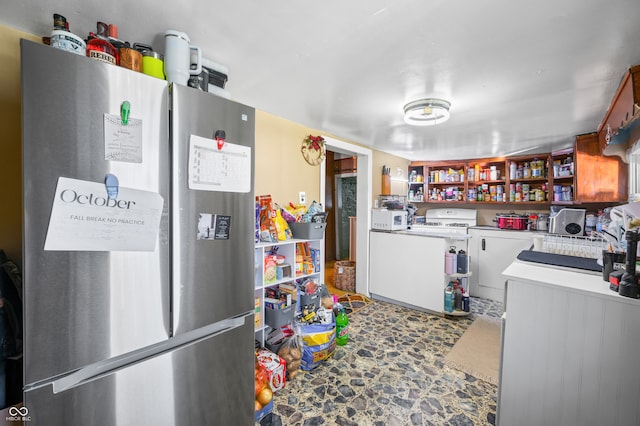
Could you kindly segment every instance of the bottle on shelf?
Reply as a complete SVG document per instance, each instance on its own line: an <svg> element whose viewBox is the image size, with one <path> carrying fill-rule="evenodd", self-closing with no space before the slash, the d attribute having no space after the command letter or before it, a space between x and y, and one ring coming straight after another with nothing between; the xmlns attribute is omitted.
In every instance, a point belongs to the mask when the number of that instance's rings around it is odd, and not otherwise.
<svg viewBox="0 0 640 426"><path fill-rule="evenodd" d="M456 272L461 274L465 274L468 273L468 257L465 251L461 249L462 250L459 250L457 254L456 265Z"/></svg>
<svg viewBox="0 0 640 426"><path fill-rule="evenodd" d="M69 31L69 24L65 17L59 14L53 14L54 27L49 42L52 47L69 52L81 55L85 55L86 47L85 41L81 38Z"/></svg>
<svg viewBox="0 0 640 426"><path fill-rule="evenodd" d="M451 246L448 252L445 253L445 273L448 274L452 274L456 273L457 265L457 261L456 248L453 246Z"/></svg>
<svg viewBox="0 0 640 426"><path fill-rule="evenodd" d="M115 65L119 65L119 56L116 47L108 41L109 33L109 26L102 22L97 22L97 33L90 32L87 42L86 55L91 58Z"/></svg>
<svg viewBox="0 0 640 426"><path fill-rule="evenodd" d="M445 289L444 294L444 311L450 313L454 311L454 299L453 288L451 283L449 283Z"/></svg>
<svg viewBox="0 0 640 426"><path fill-rule="evenodd" d="M133 70L133 71L142 72L142 53L131 47L130 43L119 38L118 27L114 24L109 24L108 29L109 34L107 40L116 48L118 55L118 64L122 67Z"/></svg>
<svg viewBox="0 0 640 426"><path fill-rule="evenodd" d="M463 309L463 304L462 299L463 299L462 295L462 291L459 284L458 283L454 283L454 309L460 311L464 310Z"/></svg>
<svg viewBox="0 0 640 426"><path fill-rule="evenodd" d="M348 328L349 322L348 317L342 308L336 317L336 344L343 346L348 343Z"/></svg>

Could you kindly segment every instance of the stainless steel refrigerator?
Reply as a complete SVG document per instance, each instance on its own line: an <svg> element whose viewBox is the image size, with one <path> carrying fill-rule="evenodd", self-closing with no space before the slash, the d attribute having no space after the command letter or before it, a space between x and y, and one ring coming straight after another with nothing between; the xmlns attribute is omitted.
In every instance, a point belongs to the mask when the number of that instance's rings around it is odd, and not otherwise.
<svg viewBox="0 0 640 426"><path fill-rule="evenodd" d="M60 425L237 425L254 423L253 368L254 364L253 275L254 192L253 181L255 114L251 107L91 59L21 40L22 77L24 252L24 405L29 424Z"/></svg>

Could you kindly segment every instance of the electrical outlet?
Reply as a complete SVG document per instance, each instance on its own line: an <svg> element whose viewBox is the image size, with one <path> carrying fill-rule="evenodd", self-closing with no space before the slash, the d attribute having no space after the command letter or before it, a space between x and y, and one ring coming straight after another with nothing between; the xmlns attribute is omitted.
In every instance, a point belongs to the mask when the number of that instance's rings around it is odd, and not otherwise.
<svg viewBox="0 0 640 426"><path fill-rule="evenodd" d="M299 192L299 204L305 205L306 203L306 193L304 192Z"/></svg>

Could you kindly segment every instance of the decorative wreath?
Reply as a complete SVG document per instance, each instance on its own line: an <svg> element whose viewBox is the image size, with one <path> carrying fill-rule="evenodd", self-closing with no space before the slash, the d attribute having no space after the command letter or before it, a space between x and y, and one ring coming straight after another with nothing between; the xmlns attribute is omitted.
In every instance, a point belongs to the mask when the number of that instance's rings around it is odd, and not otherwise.
<svg viewBox="0 0 640 426"><path fill-rule="evenodd" d="M322 136L318 136L308 135L303 141L301 149L302 154L305 160L311 165L319 165L324 159L326 154L325 147L325 141Z"/></svg>

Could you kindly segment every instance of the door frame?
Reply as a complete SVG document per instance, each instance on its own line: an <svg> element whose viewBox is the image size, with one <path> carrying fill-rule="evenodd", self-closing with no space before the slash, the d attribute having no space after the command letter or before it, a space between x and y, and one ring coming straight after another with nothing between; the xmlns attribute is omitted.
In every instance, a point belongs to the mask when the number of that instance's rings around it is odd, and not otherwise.
<svg viewBox="0 0 640 426"><path fill-rule="evenodd" d="M371 218L369 213L372 206L372 150L364 147L335 139L324 135L326 150L357 157L357 196L356 255L356 292L369 296L369 234ZM326 182L326 164L324 160L320 166L320 197L322 205L326 204L325 194Z"/></svg>

